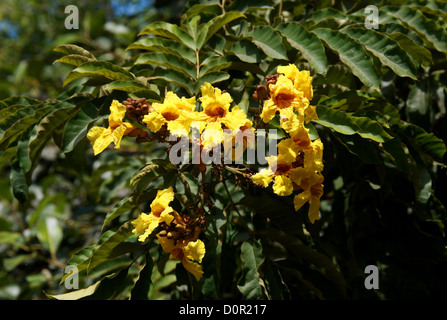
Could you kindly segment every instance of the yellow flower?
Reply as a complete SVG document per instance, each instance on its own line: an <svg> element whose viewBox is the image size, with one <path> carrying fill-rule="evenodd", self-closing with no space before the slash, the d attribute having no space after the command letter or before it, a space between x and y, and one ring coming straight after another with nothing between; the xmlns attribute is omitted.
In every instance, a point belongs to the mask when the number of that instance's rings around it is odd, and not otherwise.
<svg viewBox="0 0 447 320"><path fill-rule="evenodd" d="M156 197L151 204L151 211L149 214L141 213L139 217L132 222L133 227L135 228L131 231L136 234L143 233L138 239L140 242L144 242L146 239L161 222L165 222L169 225L172 221L177 213L169 206L170 202L174 200L174 195L173 188L169 187L168 189L160 190L157 193Z"/></svg>
<svg viewBox="0 0 447 320"><path fill-rule="evenodd" d="M205 246L203 242L198 239L194 241L190 241L185 244L184 242L176 243L174 239L169 239L166 237L158 236L159 242L165 252L170 253L170 258L180 260L187 271L193 274L197 281L199 281L203 273L201 265L203 258L205 254Z"/></svg>
<svg viewBox="0 0 447 320"><path fill-rule="evenodd" d="M261 115L261 117L266 124L275 116L276 112L282 112L282 110L295 107L297 103L301 100L302 94L295 89L292 81L285 76L280 75L277 80L275 84L269 84L270 94L271 98L265 101Z"/></svg>
<svg viewBox="0 0 447 320"><path fill-rule="evenodd" d="M277 195L282 196L287 196L293 193L293 185L291 179L284 175L280 175L275 177L273 187L272 185L273 190Z"/></svg>
<svg viewBox="0 0 447 320"><path fill-rule="evenodd" d="M143 137L147 136L147 132L137 127L130 123L122 121L126 113L126 107L116 100L113 100L110 109L110 115L108 119L109 124L108 128L99 127L95 126L90 129L87 135L87 137L90 141L93 147L94 153L96 155L100 153L108 147L113 141L117 150L120 146L120 143L123 136L127 135L135 137Z"/></svg>
<svg viewBox="0 0 447 320"><path fill-rule="evenodd" d="M165 124L169 132L179 136L185 136L189 133L191 120L193 117L189 114L194 113L195 105L195 98L186 99L185 97L179 98L174 92L168 92L163 103L153 103L152 105L153 111L143 117L143 121L152 132L158 132Z"/></svg>
<svg viewBox="0 0 447 320"><path fill-rule="evenodd" d="M308 215L310 222L313 223L320 218L319 217L320 199L323 193L323 178L320 174L317 179L319 181L308 188L294 197L294 205L296 212L307 202L309 202L309 206Z"/></svg>
<svg viewBox="0 0 447 320"><path fill-rule="evenodd" d="M276 71L283 74L294 83L294 87L299 91L303 92L303 96L310 101L313 97L313 91L311 81L312 83L312 77L310 77L310 72L306 70L300 71L294 64L290 64L287 66L279 66Z"/></svg>
<svg viewBox="0 0 447 320"><path fill-rule="evenodd" d="M222 93L219 88L214 88L211 84L206 82L201 88L202 97L200 99L203 110L197 117L197 120L203 120L209 123L218 123L229 129L238 129L251 123L247 118L243 110L236 106L230 111L230 105L233 100L228 92Z"/></svg>
<svg viewBox="0 0 447 320"><path fill-rule="evenodd" d="M272 181L274 182L272 188L275 193L281 196L287 196L293 193L293 184L291 179L287 176L289 171L292 169L291 157L290 154L283 155L278 153L278 156L272 156L268 157L269 169L262 169L251 177L254 182L264 187L268 187L268 186Z"/></svg>

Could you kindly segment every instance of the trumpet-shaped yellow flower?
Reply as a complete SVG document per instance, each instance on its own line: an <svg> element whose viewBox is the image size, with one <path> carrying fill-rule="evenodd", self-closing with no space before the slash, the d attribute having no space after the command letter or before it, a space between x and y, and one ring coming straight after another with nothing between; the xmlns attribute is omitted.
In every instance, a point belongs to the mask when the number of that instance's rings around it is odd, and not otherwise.
<svg viewBox="0 0 447 320"><path fill-rule="evenodd" d="M177 213L169 206L170 202L174 200L174 195L173 188L169 187L168 189L160 190L157 193L156 197L151 204L151 211L149 214L141 213L139 217L132 222L133 227L135 228L131 231L136 234L143 233L143 234L139 236L139 241L144 242L146 239L161 222L165 222L169 225L172 221Z"/></svg>
<svg viewBox="0 0 447 320"><path fill-rule="evenodd" d="M219 88L215 88L209 83L205 83L201 88L202 97L200 99L203 110L198 116L196 120L202 120L208 123L220 123L224 128L231 129L238 129L251 123L247 118L243 110L236 106L230 111L230 105L233 100L228 92L222 93Z"/></svg>
<svg viewBox="0 0 447 320"><path fill-rule="evenodd" d="M254 182L261 185L261 186L266 187L273 181L273 191L277 194L281 196L287 196L293 193L293 185L292 181L287 177L288 173L292 168L291 158L290 154L283 155L278 153L278 156L271 156L267 158L269 166L269 169L262 169L251 177Z"/></svg>
<svg viewBox="0 0 447 320"><path fill-rule="evenodd" d="M313 223L320 218L319 217L320 199L323 193L323 189L324 185L322 184L323 180L323 176L319 175L316 178L317 182L311 185L305 190L294 197L294 205L296 212L307 202L309 202L309 207L308 214L309 220Z"/></svg>
<svg viewBox="0 0 447 320"><path fill-rule="evenodd" d="M197 281L199 281L203 273L202 267L201 266L202 260L205 254L205 246L203 242L198 239L194 241L190 241L186 243L182 242L178 243L174 240L166 237L158 236L159 243L161 244L162 248L165 252L170 253L170 258L180 260L187 271L193 274Z"/></svg>
<svg viewBox="0 0 447 320"><path fill-rule="evenodd" d="M189 133L191 120L194 117L189 114L194 113L195 105L195 98L186 99L185 97L179 98L174 92L168 92L163 103L153 103L152 105L153 111L143 117L143 121L152 132L158 132L165 124L169 132L179 136L185 136Z"/></svg>
<svg viewBox="0 0 447 320"><path fill-rule="evenodd" d="M279 66L276 71L285 75L289 79L293 82L294 86L298 91L303 92L303 96L310 101L313 97L313 90L311 82L312 82L312 77L310 77L310 72L306 70L300 71L294 64L290 64L287 66Z"/></svg>
<svg viewBox="0 0 447 320"><path fill-rule="evenodd" d="M296 107L298 102L301 101L302 93L298 92L293 86L293 82L284 75L280 75L277 80L275 84L269 84L270 94L270 99L265 101L261 115L261 117L266 124L274 117L277 112L282 112L282 110Z"/></svg>
<svg viewBox="0 0 447 320"><path fill-rule="evenodd" d="M123 119L126 113L126 107L116 100L113 100L110 109L110 115L108 119L109 124L108 128L99 127L95 126L90 129L87 135L87 137L90 141L93 147L95 156L103 151L114 141L115 148L120 148L120 143L124 135L135 137L143 137L147 136L147 132L127 122L123 122Z"/></svg>

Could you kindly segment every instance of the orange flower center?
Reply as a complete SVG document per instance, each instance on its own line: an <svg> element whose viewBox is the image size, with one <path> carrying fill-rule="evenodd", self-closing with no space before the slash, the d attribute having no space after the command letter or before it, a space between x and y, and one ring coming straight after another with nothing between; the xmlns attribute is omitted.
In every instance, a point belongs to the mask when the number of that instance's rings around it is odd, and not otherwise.
<svg viewBox="0 0 447 320"><path fill-rule="evenodd" d="M162 116L168 121L176 120L179 116L179 114L175 112L170 111L166 111L162 113Z"/></svg>
<svg viewBox="0 0 447 320"><path fill-rule="evenodd" d="M205 110L205 114L209 116L210 117L218 118L222 118L226 116L227 111L226 109L219 105L211 105ZM215 118L214 122L216 120Z"/></svg>
<svg viewBox="0 0 447 320"><path fill-rule="evenodd" d="M287 93L278 93L273 99L278 108L282 109L287 108L291 106L295 97L293 94Z"/></svg>

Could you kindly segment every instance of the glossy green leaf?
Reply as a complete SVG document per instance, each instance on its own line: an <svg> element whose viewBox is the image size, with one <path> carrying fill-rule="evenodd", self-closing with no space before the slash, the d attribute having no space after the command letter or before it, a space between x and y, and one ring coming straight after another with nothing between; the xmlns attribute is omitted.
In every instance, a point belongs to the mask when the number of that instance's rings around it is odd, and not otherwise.
<svg viewBox="0 0 447 320"><path fill-rule="evenodd" d="M104 220L103 224L102 229L109 223L123 214L135 208L136 206L134 202L134 200L132 196L128 196L126 197L125 197L112 207L112 208L107 214Z"/></svg>
<svg viewBox="0 0 447 320"><path fill-rule="evenodd" d="M351 135L356 133L365 138L378 142L384 142L389 140L392 138L377 121L371 119L366 117L361 117L351 116L345 112L329 108L318 104L316 108L319 119L312 121L346 135Z"/></svg>
<svg viewBox="0 0 447 320"><path fill-rule="evenodd" d="M207 59L203 62L199 72L199 78L200 78L209 73L216 72L220 71L220 70L228 68L232 63L233 62L229 61L227 57L213 57L208 59Z"/></svg>
<svg viewBox="0 0 447 320"><path fill-rule="evenodd" d="M424 47L416 44L413 40L404 34L400 33L401 32L397 32L387 35L392 39L398 43L400 47L408 53L414 60L423 65L427 66L432 65L433 61L431 52Z"/></svg>
<svg viewBox="0 0 447 320"><path fill-rule="evenodd" d="M87 58L92 60L96 60L95 56L85 49L79 46L71 44L65 44L57 47L53 49L54 51L63 53L69 55L73 54L83 56Z"/></svg>
<svg viewBox="0 0 447 320"><path fill-rule="evenodd" d="M43 105L27 106L12 106L8 108L2 110L3 115L0 121L0 147L4 147L10 143L11 139L25 131L25 130L39 122L49 111L53 106L50 104L41 104Z"/></svg>
<svg viewBox="0 0 447 320"><path fill-rule="evenodd" d="M378 89L380 84L380 79L374 67L373 61L362 45L352 38L340 32L327 29L318 29L311 31L314 33L327 44L329 48L336 52L339 56L341 61L347 65L352 71L365 85L374 89Z"/></svg>
<svg viewBox="0 0 447 320"><path fill-rule="evenodd" d="M180 58L183 58L194 64L196 63L196 56L194 51L190 48L175 40L161 38L157 37L147 38L139 40L128 46L126 50L135 49L152 51L171 54L176 55Z"/></svg>
<svg viewBox="0 0 447 320"><path fill-rule="evenodd" d="M231 10L240 12L244 13L248 11L256 10L261 9L274 9L274 5L273 1L267 0L233 0L228 6L227 10Z"/></svg>
<svg viewBox="0 0 447 320"><path fill-rule="evenodd" d="M171 69L163 70L165 69L157 69L151 77L151 79L161 79L174 84L182 87L188 91L188 93L192 95L194 92L194 82L191 78L186 76L182 73Z"/></svg>
<svg viewBox="0 0 447 320"><path fill-rule="evenodd" d="M323 43L313 33L309 32L303 27L297 23L293 22L279 24L276 28L285 38L289 42L291 46L300 51L303 56L315 70L318 73L325 75L328 68L328 64Z"/></svg>
<svg viewBox="0 0 447 320"><path fill-rule="evenodd" d="M416 125L412 124L399 124L397 132L402 139L408 139L416 147L418 151L426 154L435 160L441 163L445 162L444 158L447 148L443 140L437 137L432 133L428 133L422 128Z"/></svg>
<svg viewBox="0 0 447 320"><path fill-rule="evenodd" d="M237 19L246 17L241 12L231 11L223 14L219 16L215 17L203 25L200 26L201 30L198 37L197 42L197 49L200 50L209 39L225 25Z"/></svg>
<svg viewBox="0 0 447 320"><path fill-rule="evenodd" d="M111 80L132 80L134 77L130 72L116 65L109 62L102 61L86 62L69 73L64 81L64 86L65 86L75 80L84 77L104 77Z"/></svg>
<svg viewBox="0 0 447 320"><path fill-rule="evenodd" d="M264 257L262 253L262 247L260 243L254 239L250 239L242 244L241 249L242 274L238 282L237 287L242 294L244 299L249 300L254 300L265 299L265 286L264 282L260 277L259 269L264 261Z"/></svg>
<svg viewBox="0 0 447 320"><path fill-rule="evenodd" d="M198 93L200 89L201 86L206 82L212 84L224 81L230 78L230 75L226 72L211 72L206 74L202 77L198 79L200 80L195 85L194 93Z"/></svg>
<svg viewBox="0 0 447 320"><path fill-rule="evenodd" d="M245 39L241 39L243 40L237 41L232 46L231 50L241 61L249 63L259 63L260 55L259 48L258 50L257 46L250 41Z"/></svg>
<svg viewBox="0 0 447 320"><path fill-rule="evenodd" d="M166 53L150 52L152 53L146 53L139 56L135 63L136 65L141 64L148 64L166 67L167 69L171 69L183 73L184 76L194 79L197 77L197 71L195 65L184 59L177 56Z"/></svg>
<svg viewBox="0 0 447 320"><path fill-rule="evenodd" d="M101 244L94 252L91 257L89 261L87 272L90 273L94 268L103 263L118 256L130 252L126 250L120 250L120 245L122 246L124 241L132 235L132 231L133 227L130 220L121 226L117 231L112 233L110 237Z"/></svg>
<svg viewBox="0 0 447 320"><path fill-rule="evenodd" d="M407 26L425 37L438 51L447 52L447 32L445 28L438 24L433 20L428 18L423 14L419 11L410 8L406 6L402 6L400 7L384 7L383 9L390 13L394 16L403 21Z"/></svg>
<svg viewBox="0 0 447 320"><path fill-rule="evenodd" d="M68 121L64 131L63 136L61 148L62 152L66 153L71 152L74 148L81 140L85 138L89 128L90 124L94 122L97 118L98 114L98 107L92 103L88 102L83 104L77 113Z"/></svg>
<svg viewBox="0 0 447 320"><path fill-rule="evenodd" d="M257 26L248 34L253 37L253 42L260 48L261 48L266 55L272 58L277 59L281 59L288 60L287 53L282 43L282 38L272 27L268 26Z"/></svg>
<svg viewBox="0 0 447 320"><path fill-rule="evenodd" d="M345 33L361 42L365 47L377 57L379 58L382 63L392 69L398 76L405 77L409 77L416 80L416 71L410 59L407 54L398 44L398 43L386 36L371 29L366 29L364 26L360 27L353 27L344 28L341 32Z"/></svg>
<svg viewBox="0 0 447 320"><path fill-rule="evenodd" d="M95 59L89 58L88 57L76 54L69 54L71 55L67 55L55 61L54 63L60 62L64 63L77 67L87 62L95 61Z"/></svg>
<svg viewBox="0 0 447 320"><path fill-rule="evenodd" d="M170 39L176 40L181 43L195 51L197 48L196 44L193 38L183 29L176 25L165 22L154 22L147 26L140 32L138 36L145 35L156 35Z"/></svg>

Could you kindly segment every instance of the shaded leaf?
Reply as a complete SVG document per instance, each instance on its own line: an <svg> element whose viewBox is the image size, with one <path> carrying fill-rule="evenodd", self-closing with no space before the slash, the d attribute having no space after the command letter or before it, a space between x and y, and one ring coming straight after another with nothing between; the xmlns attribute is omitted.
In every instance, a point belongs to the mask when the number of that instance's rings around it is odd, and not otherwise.
<svg viewBox="0 0 447 320"><path fill-rule="evenodd" d="M318 73L325 75L327 71L328 65L324 46L317 36L312 33L308 32L305 28L294 22L279 24L276 28L285 38L289 42L291 46L300 51L303 56L316 71Z"/></svg>
<svg viewBox="0 0 447 320"><path fill-rule="evenodd" d="M259 269L264 260L262 252L262 247L260 243L254 239L250 239L242 244L241 249L242 274L237 285L245 300L254 300L265 299L265 286L263 281L260 277Z"/></svg>
<svg viewBox="0 0 447 320"><path fill-rule="evenodd" d="M277 59L281 59L288 60L287 53L282 43L282 38L279 34L275 32L273 28L269 26L256 26L248 35L253 37L253 41L258 47L262 49L265 54L272 58Z"/></svg>
<svg viewBox="0 0 447 320"><path fill-rule="evenodd" d="M349 36L339 32L327 29L316 29L312 31L314 33L327 44L329 48L335 51L339 56L341 61L350 67L354 75L355 75L366 85L374 89L378 89L380 84L380 79L374 67L373 61L372 59L365 50L363 46Z"/></svg>

